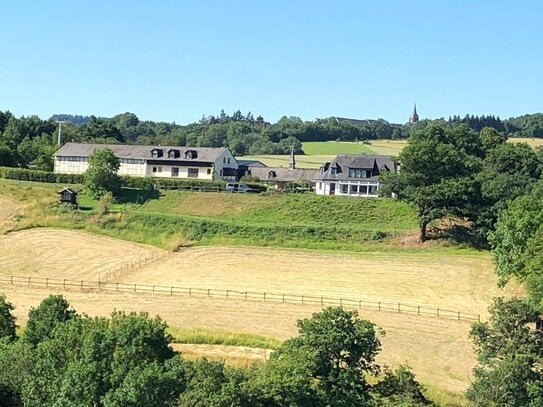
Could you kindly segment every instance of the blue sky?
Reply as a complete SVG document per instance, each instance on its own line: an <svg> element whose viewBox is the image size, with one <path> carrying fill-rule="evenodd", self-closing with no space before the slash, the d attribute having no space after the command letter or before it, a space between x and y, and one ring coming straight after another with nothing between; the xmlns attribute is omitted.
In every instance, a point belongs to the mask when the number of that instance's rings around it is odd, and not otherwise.
<svg viewBox="0 0 543 407"><path fill-rule="evenodd" d="M494 114L504 118L543 110L543 1L419 1L415 0L335 1L306 0L230 1L183 0L173 1L82 0L78 1L2 1L0 31L0 110L9 110L18 116L36 114L43 118L59 113L108 116L128 111L135 113L142 119L187 123L199 120L202 114L217 114L222 109L229 113L238 109L263 115L267 121L275 121L284 115L298 116L305 120L335 115L356 118L383 118L392 122L405 122L415 101L422 118L447 117L454 114Z"/></svg>

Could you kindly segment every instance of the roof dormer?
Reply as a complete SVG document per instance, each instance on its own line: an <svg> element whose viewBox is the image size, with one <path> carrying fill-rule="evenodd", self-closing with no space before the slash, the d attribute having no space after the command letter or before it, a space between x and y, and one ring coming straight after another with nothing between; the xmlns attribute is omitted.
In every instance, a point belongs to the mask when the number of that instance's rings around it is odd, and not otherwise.
<svg viewBox="0 0 543 407"><path fill-rule="evenodd" d="M188 159L193 159L197 158L197 151L195 150L186 150L185 153L185 158Z"/></svg>
<svg viewBox="0 0 543 407"><path fill-rule="evenodd" d="M163 157L163 149L155 148L154 147L151 151L151 154L153 158L159 158Z"/></svg>
<svg viewBox="0 0 543 407"><path fill-rule="evenodd" d="M168 157L169 158L179 158L180 156L180 151L177 149L171 149L167 151Z"/></svg>

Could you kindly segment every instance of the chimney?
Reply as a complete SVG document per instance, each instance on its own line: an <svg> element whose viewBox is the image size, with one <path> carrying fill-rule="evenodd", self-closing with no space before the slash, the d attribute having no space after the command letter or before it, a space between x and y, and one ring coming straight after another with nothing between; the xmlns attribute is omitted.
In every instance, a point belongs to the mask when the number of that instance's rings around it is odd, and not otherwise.
<svg viewBox="0 0 543 407"><path fill-rule="evenodd" d="M294 146L291 146L290 149L290 156L288 165L288 169L290 170L294 170L296 164L294 154Z"/></svg>

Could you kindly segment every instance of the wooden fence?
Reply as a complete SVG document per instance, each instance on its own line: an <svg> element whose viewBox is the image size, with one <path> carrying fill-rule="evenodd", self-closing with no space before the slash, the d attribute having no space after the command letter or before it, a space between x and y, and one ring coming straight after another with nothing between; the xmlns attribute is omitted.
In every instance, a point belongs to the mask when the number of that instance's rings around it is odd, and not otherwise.
<svg viewBox="0 0 543 407"><path fill-rule="evenodd" d="M477 322L481 322L481 315L460 311L456 311L432 307L399 303L387 301L376 301L308 295L258 292L247 291L194 288L188 287L121 283L98 281L75 280L41 277L28 277L8 275L0 275L0 283L20 286L43 287L55 289L76 289L87 292L114 292L145 293L158 295L175 296L202 297L230 299L248 301L266 301L279 303L300 304L306 304L322 306L339 306L360 309L372 309L382 311L435 317Z"/></svg>
<svg viewBox="0 0 543 407"><path fill-rule="evenodd" d="M146 257L141 257L137 260L132 261L121 265L103 272L99 272L98 277L98 282L107 282L126 276L127 274L137 270L142 267L155 262L164 258L172 254L172 252L162 251L158 251L154 254Z"/></svg>

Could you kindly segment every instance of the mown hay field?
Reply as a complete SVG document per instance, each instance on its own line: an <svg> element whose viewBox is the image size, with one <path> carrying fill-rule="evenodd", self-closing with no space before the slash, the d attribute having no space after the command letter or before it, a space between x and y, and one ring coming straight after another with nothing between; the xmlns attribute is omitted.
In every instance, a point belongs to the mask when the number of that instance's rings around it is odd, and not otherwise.
<svg viewBox="0 0 543 407"><path fill-rule="evenodd" d="M192 287L295 293L366 299L387 300L461 310L467 312L484 313L491 297L503 293L497 289L490 259L486 254L438 253L425 255L404 253L367 253L363 255L277 249L214 247L185 248L124 276L120 281ZM91 315L107 315L114 310L143 311L160 315L172 326L203 328L252 333L284 339L296 334L296 320L319 310L320 306L161 294L63 291L59 288L13 285L1 282L0 289L16 307L15 314L24 321L30 307L36 305L50 292L62 292L77 310ZM467 387L470 373L476 361L468 338L469 322L364 309L359 314L373 321L387 333L382 336L383 348L380 361L387 364L409 363L421 381L447 390L460 391ZM49 278L94 279L106 268L127 263L147 255L156 255L157 249L82 232L53 229L32 229L0 236L0 269L4 273L30 274Z"/></svg>

